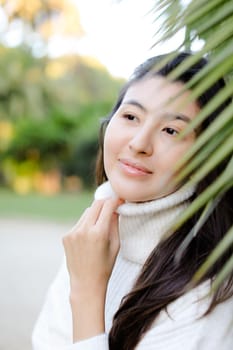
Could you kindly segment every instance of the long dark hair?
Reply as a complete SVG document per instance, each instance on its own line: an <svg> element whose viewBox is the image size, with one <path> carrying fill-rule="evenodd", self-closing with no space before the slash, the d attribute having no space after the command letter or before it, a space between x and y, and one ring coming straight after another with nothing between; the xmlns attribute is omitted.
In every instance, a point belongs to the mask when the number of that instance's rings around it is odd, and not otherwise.
<svg viewBox="0 0 233 350"><path fill-rule="evenodd" d="M233 211L232 204L232 190L229 190L224 196L195 237L190 243L182 257L177 263L175 259L175 254L179 246L198 219L199 213L197 213L182 226L179 230L160 242L153 251L144 265L131 292L123 298L121 305L114 317L112 326L109 336L109 344L110 350L133 350L159 314L170 303L185 293L187 285L196 271L223 237L232 224ZM120 106L127 90L134 83L146 77L149 72L154 75L166 77L179 65L192 54L189 53L180 53L158 70L153 70L154 64L161 60L162 56L151 58L137 68L132 77L120 92L119 97L111 113L103 122L100 135L100 148L97 163L97 185L107 180L103 164L103 140L106 127L109 121ZM211 303L207 313L211 312L215 306L233 295L233 275L232 273L213 295ZM198 98L197 102L201 108L209 102L226 84L222 78L216 82ZM202 69L209 63L204 57L174 80L184 83L188 82ZM200 194L223 170L226 164L226 160L207 175L197 186L194 198ZM209 279L213 281L216 274L233 253L233 245L227 251L213 266L199 283ZM228 98L223 104L208 117L200 128L205 129L214 119L231 102Z"/></svg>

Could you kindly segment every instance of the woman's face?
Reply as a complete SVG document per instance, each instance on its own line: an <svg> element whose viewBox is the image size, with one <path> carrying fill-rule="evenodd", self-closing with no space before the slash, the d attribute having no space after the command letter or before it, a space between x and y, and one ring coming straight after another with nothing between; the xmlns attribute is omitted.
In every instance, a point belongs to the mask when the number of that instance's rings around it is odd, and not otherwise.
<svg viewBox="0 0 233 350"><path fill-rule="evenodd" d="M199 112L199 108L196 102L185 103L186 99L191 93L187 91L168 104L169 99L177 95L183 89L183 84L179 82L170 82L165 78L158 76L154 76L135 83L127 90L121 105L110 121L106 131L104 142L104 161L105 171L115 193L121 198L127 201L134 202L141 202L163 197L175 191L176 187L172 182L175 175L175 166L177 162L190 147L194 143L196 135L194 130L181 140L176 137Z"/></svg>

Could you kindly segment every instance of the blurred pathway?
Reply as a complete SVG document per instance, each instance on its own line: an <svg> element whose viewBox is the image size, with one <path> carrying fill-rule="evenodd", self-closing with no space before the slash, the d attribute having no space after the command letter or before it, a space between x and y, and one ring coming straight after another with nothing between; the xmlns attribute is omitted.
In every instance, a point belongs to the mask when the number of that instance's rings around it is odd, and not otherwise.
<svg viewBox="0 0 233 350"><path fill-rule="evenodd" d="M61 238L72 225L67 224L65 225L42 221L7 219L0 218L0 350L31 350L31 344L30 340L32 329L49 285L53 279L60 265L63 255L63 250Z"/></svg>

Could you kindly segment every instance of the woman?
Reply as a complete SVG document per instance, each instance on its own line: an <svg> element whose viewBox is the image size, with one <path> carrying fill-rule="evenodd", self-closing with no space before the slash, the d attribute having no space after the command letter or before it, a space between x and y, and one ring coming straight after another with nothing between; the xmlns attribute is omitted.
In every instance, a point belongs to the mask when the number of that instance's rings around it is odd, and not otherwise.
<svg viewBox="0 0 233 350"><path fill-rule="evenodd" d="M34 349L105 350L146 350L153 349L164 350L184 348L188 350L201 349L220 349L228 350L232 349L233 331L229 329L232 319L233 275L229 277L213 296L207 295L216 274L233 251L231 246L227 252L194 288L187 290L187 286L195 272L232 224L232 206L228 192L189 245L180 261L174 260L177 249L198 218L198 214L193 217L176 232L166 235L171 225L191 202L222 170L224 165L219 166L195 187L191 188L175 182L177 162L193 144L198 136L230 101L226 101L220 108L210 115L202 125L181 139L176 137L197 115L201 109L225 85L222 78L201 95L197 101L185 102L192 92L183 90L184 85L208 63L203 58L173 81L168 79L168 74L188 57L189 53L181 53L158 70L152 70L159 57L152 58L139 67L123 89L112 112L102 125L102 135L97 170L97 181L99 185L93 203L84 213L76 225L64 239L67 267L63 266L51 288L47 300L34 331L33 339Z"/></svg>

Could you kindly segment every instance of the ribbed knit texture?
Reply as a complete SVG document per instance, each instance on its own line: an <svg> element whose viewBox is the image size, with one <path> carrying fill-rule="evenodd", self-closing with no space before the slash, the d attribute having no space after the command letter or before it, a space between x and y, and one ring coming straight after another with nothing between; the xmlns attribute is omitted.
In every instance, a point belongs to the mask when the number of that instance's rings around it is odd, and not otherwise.
<svg viewBox="0 0 233 350"><path fill-rule="evenodd" d="M194 187L189 188L182 188L171 194L165 197L143 203L124 203L118 208L119 218L119 230L121 242L121 249L120 254L126 259L135 263L143 264L151 252L156 246L161 239L169 230L172 224L184 210L188 204L188 200L194 192ZM97 199L114 196L114 194L108 181L97 189L95 196Z"/></svg>
<svg viewBox="0 0 233 350"><path fill-rule="evenodd" d="M119 207L121 248L115 263L108 285L105 307L105 323L106 333L72 344L72 318L69 301L69 278L66 266L62 267L50 289L45 303L33 333L33 350L108 350L108 335L114 315L118 309L122 299L131 289L138 275L145 260L167 231L172 221L176 219L186 207L194 189L187 190L181 189L169 196L146 203L125 203ZM163 310L156 319L152 327L141 340L135 350L177 350L181 349L190 350L232 350L233 338L232 316L233 300L231 299L217 306L211 314L205 317L201 317L208 308L210 299L205 297L209 290L209 281L206 281L196 288L192 290L168 305L167 311ZM109 184L105 183L97 191L95 195L99 199L114 195ZM227 327L232 331L226 335Z"/></svg>

